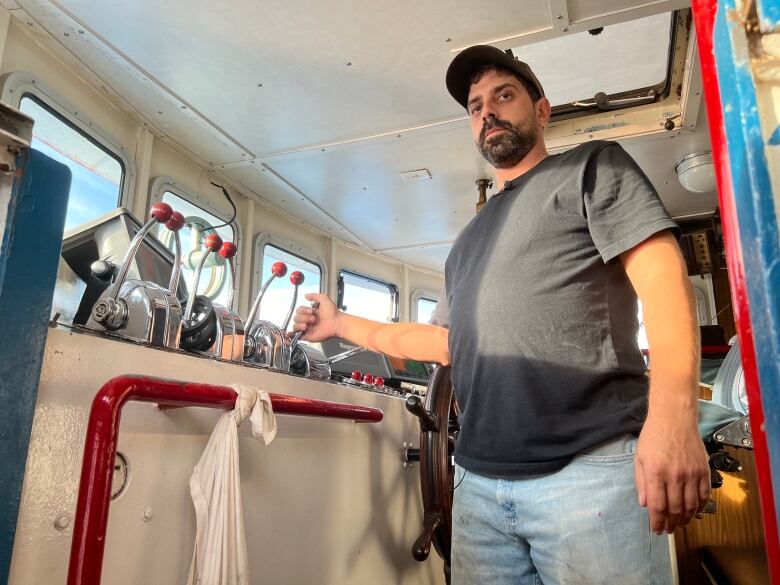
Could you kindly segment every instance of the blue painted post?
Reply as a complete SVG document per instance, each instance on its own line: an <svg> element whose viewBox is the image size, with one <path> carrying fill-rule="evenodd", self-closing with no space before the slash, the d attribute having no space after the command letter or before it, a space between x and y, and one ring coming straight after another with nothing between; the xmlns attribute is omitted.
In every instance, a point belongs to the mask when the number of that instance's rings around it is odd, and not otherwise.
<svg viewBox="0 0 780 585"><path fill-rule="evenodd" d="M719 86L728 89L721 92L721 97L736 211L746 279L761 396L772 486L776 511L780 511L780 239L766 152L770 148L779 148L772 144L772 137L763 135L755 81L753 76L747 36L743 22L736 16L735 0L725 0L718 5L713 39ZM758 0L760 26L776 28L780 7L777 0ZM780 189L780 185L775 185L775 192Z"/></svg>
<svg viewBox="0 0 780 585"><path fill-rule="evenodd" d="M9 202L0 214L5 214L5 228L0 224L0 356L0 583L6 583L8 578L33 417L62 240L71 175L67 167L34 150L28 150L16 157L16 173L10 193L0 194L0 203Z"/></svg>

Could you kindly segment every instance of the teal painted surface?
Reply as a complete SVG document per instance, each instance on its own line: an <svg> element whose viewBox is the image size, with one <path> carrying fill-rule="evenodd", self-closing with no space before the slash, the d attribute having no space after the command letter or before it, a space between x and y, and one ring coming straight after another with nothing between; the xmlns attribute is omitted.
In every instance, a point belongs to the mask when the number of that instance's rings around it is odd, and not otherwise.
<svg viewBox="0 0 780 585"><path fill-rule="evenodd" d="M5 230L1 235L0 260L0 384L0 583L7 583L34 410L62 239L71 175L67 167L32 149L17 159L17 167L23 171L14 182Z"/></svg>
<svg viewBox="0 0 780 585"><path fill-rule="evenodd" d="M768 32L776 30L780 27L780 0L757 0L757 10L760 26L763 32Z"/></svg>

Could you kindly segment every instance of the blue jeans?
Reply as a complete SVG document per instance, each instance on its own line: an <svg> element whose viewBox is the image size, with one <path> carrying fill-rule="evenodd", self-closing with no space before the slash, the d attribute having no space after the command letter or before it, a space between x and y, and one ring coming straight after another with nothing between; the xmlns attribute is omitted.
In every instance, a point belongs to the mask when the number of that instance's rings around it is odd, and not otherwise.
<svg viewBox="0 0 780 585"><path fill-rule="evenodd" d="M594 448L574 458L566 467L555 473L519 479L505 479L480 476L456 466L453 512L452 561L452 585L670 585L672 578L668 536L650 533L647 511L639 506L634 481L634 456L636 437L625 436Z"/></svg>

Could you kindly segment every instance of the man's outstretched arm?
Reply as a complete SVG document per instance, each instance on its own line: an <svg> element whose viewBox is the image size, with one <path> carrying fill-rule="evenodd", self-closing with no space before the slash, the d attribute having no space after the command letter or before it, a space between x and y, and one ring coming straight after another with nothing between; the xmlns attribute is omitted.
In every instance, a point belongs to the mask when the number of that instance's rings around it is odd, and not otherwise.
<svg viewBox="0 0 780 585"><path fill-rule="evenodd" d="M434 325L411 323L382 323L342 313L328 296L323 294L307 294L305 298L320 304L317 308L302 306L297 308L294 320L294 331L304 331L303 339L312 342L323 341L332 337L344 338L355 344L380 353L403 358L449 365L448 330Z"/></svg>
<svg viewBox="0 0 780 585"><path fill-rule="evenodd" d="M619 257L641 301L650 354L650 382L648 414L638 442L636 460L636 481L640 504L648 508L651 530L672 532L679 525L685 525L707 502L710 491L710 476L706 453L698 428L698 404L697 397L700 350L694 295L677 242L668 230L653 236Z"/></svg>

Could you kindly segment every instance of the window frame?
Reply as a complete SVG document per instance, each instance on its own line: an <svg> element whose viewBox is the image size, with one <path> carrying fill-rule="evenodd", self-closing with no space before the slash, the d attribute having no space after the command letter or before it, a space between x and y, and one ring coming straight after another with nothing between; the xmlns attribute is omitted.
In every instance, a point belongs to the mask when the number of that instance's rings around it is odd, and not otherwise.
<svg viewBox="0 0 780 585"><path fill-rule="evenodd" d="M23 98L28 94L56 117L97 146L109 153L119 161L123 170L117 208L132 209L134 205L136 173L132 158L127 155L127 150L104 129L33 75L23 71L14 71L3 79L0 100L19 110Z"/></svg>
<svg viewBox="0 0 780 585"><path fill-rule="evenodd" d="M359 278L370 280L378 284L386 286L391 289L391 305L393 314L389 322L398 323L400 320L399 312L400 308L400 291L398 286L394 283L354 270L347 268L341 268L338 273L337 280L337 299L336 304L339 309L343 310L344 302L344 283L343 276L345 273Z"/></svg>
<svg viewBox="0 0 780 585"><path fill-rule="evenodd" d="M410 322L414 323L418 322L418 305L419 300L427 300L432 301L435 305L438 301L439 293L424 289L418 289L413 292L410 297Z"/></svg>
<svg viewBox="0 0 780 585"><path fill-rule="evenodd" d="M309 250L292 242L266 232L260 232L255 236L253 249L254 253L252 276L249 303L253 302L262 285L261 281L263 272L264 247L269 244L285 252L317 266L320 270L320 293L324 293L327 289L328 277L327 267L323 259Z"/></svg>
<svg viewBox="0 0 780 585"><path fill-rule="evenodd" d="M149 193L149 208L156 203L161 202L165 192L171 192L189 203L206 211L224 222L228 222L230 218L228 213L217 207L214 203L184 186L168 175L155 176L150 182ZM234 310L238 310L239 296L241 288L241 271L242 259L241 246L242 236L241 227L237 216L233 221L229 222L234 231L234 243L237 248L237 252L233 259L235 270L236 281L234 285Z"/></svg>
<svg viewBox="0 0 780 585"><path fill-rule="evenodd" d="M603 110L598 107L585 107L568 104L551 105L551 112L550 121L555 122L577 118L582 118L598 114L608 114L612 112L623 112L641 106L657 104L667 99L672 93L675 62L678 50L677 42L680 34L678 20L681 10L670 10L671 21L669 49L667 55L667 71L665 80L655 85L609 94L606 98L615 100L638 97L648 93L652 90L655 94L653 101L643 104L628 104L610 109ZM593 101L593 96L580 98L580 101ZM511 56L515 56L511 48L506 51ZM684 47L681 52L685 53L688 49ZM581 31L575 34L581 34L586 31ZM692 42L689 36L688 43Z"/></svg>

